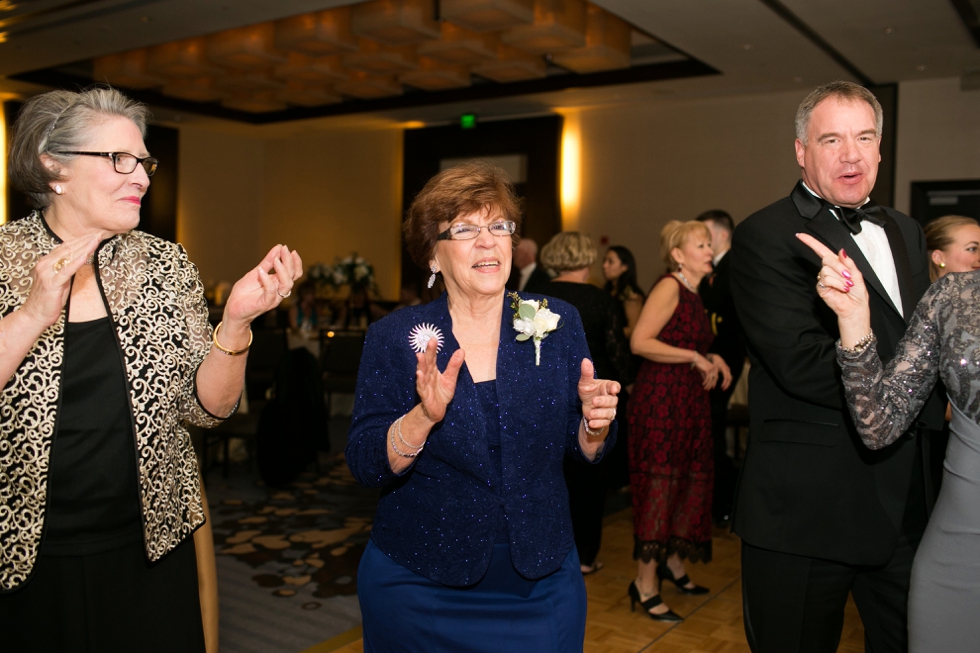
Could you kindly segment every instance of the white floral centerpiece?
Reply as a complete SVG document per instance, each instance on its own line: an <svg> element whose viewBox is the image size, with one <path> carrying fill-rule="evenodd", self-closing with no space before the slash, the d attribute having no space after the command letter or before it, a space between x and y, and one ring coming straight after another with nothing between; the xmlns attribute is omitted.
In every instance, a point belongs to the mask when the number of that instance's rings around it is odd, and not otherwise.
<svg viewBox="0 0 980 653"><path fill-rule="evenodd" d="M537 300L522 299L516 292L507 294L512 300L511 306L515 311L513 326L518 333L515 340L522 342L533 339L535 350L535 357L536 365L540 366L540 353L542 340L551 332L558 328L560 316L547 308L547 299Z"/></svg>
<svg viewBox="0 0 980 653"><path fill-rule="evenodd" d="M335 264L332 271L334 285L348 285L352 290L376 290L376 285L373 266L365 259L355 252L350 256L340 260Z"/></svg>
<svg viewBox="0 0 980 653"><path fill-rule="evenodd" d="M316 283L318 289L330 288L337 289L346 285L353 291L364 290L373 291L377 290L373 267L367 260L355 253L342 259L338 259L334 266L318 262L310 266L307 271L308 277Z"/></svg>

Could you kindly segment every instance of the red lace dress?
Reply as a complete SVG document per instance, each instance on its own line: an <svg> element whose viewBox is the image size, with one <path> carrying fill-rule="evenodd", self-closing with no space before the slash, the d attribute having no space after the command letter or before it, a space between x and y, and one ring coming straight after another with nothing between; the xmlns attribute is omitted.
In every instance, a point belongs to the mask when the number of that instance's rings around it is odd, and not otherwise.
<svg viewBox="0 0 980 653"><path fill-rule="evenodd" d="M637 375L633 394L629 402L629 458L635 538L634 559L659 562L674 552L694 562L711 560L713 459L709 394L703 387L700 373L688 364L667 364L644 360ZM675 347L696 350L704 356L713 338L701 299L671 275L665 275L680 285L679 302L673 314L658 336L658 340Z"/></svg>

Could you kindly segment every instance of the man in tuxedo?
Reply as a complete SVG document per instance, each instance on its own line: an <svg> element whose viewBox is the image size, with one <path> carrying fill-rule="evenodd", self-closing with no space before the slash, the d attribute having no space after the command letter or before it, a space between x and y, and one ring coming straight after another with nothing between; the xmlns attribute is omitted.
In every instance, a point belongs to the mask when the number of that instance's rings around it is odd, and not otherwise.
<svg viewBox="0 0 980 653"><path fill-rule="evenodd" d="M535 241L529 238L522 238L513 253L511 274L505 287L510 290L531 292L536 293L540 292L542 287L550 281L551 277L546 271L539 267L536 261L538 247Z"/></svg>
<svg viewBox="0 0 980 653"><path fill-rule="evenodd" d="M856 436L843 394L836 358L837 319L815 293L820 260L793 236L799 232L810 233L836 251L844 249L863 272L869 291L873 327L883 361L891 359L918 301L930 283L922 228L907 216L868 200L877 175L883 110L870 91L849 82L835 82L815 89L797 109L795 150L803 177L789 196L750 216L735 229L731 256L732 292L750 352L750 436L737 491L732 528L742 539L743 601L746 635L754 653L834 652L839 642L847 593L852 593L865 626L866 651L899 653L907 650L906 604L912 560L926 520L926 501L918 430L941 427L943 402L933 395L910 432L882 451L869 451Z"/></svg>
<svg viewBox="0 0 980 653"><path fill-rule="evenodd" d="M699 291L710 321L714 338L710 351L719 354L725 361L731 371L732 382L725 391L719 385L710 391L710 398L714 452L714 474L713 517L717 525L729 522L737 477L737 471L733 460L729 456L726 436L728 405L730 399L743 370L746 351L741 328L732 296L730 279L731 257L727 255L730 249L734 223L730 215L723 210L709 210L695 218L707 225L711 234L711 246L714 253L713 272L702 279Z"/></svg>

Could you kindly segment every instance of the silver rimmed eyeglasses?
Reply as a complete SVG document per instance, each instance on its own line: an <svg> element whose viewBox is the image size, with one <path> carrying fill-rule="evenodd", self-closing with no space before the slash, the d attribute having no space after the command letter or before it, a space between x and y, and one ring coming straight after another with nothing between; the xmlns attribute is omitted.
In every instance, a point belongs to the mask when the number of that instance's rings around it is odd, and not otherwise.
<svg viewBox="0 0 980 653"><path fill-rule="evenodd" d="M499 237L511 236L516 231L516 223L512 221L499 221L486 226L486 227L463 223L453 225L436 236L436 240L467 240L477 238L481 231L485 228L493 235Z"/></svg>
<svg viewBox="0 0 980 653"><path fill-rule="evenodd" d="M151 157L145 157L141 158L126 152L98 152L76 151L59 151L58 154L93 156L108 158L113 162L114 169L117 173L124 174L129 174L133 172L138 164L142 165L148 177L154 174L158 165L158 159Z"/></svg>

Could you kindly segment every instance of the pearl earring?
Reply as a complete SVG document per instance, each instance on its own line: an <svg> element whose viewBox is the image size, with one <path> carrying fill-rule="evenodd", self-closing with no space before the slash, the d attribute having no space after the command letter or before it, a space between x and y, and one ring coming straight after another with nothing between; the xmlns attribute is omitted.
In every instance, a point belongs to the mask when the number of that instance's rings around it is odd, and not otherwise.
<svg viewBox="0 0 980 653"><path fill-rule="evenodd" d="M55 185L54 190L57 195L62 195L64 191L63 190L62 186L58 185Z"/></svg>
<svg viewBox="0 0 980 653"><path fill-rule="evenodd" d="M431 275L427 283L427 288L431 289L434 285L436 280L437 270L435 266L430 267Z"/></svg>
<svg viewBox="0 0 980 653"><path fill-rule="evenodd" d="M946 267L944 262L943 262L939 264L939 267L944 269Z"/></svg>

